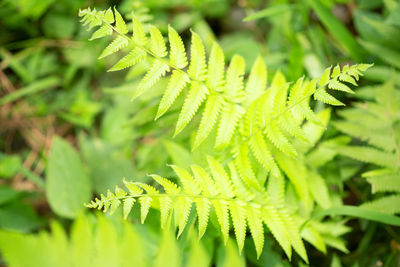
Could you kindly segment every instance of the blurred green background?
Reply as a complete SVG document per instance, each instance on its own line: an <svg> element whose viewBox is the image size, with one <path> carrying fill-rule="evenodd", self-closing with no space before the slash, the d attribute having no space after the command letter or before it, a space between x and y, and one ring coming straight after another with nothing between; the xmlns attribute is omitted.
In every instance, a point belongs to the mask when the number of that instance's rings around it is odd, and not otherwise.
<svg viewBox="0 0 400 267"><path fill-rule="evenodd" d="M80 8L93 7L101 10L115 5L127 19L133 11L142 22L155 24L164 34L170 24L189 42L191 28L198 33L208 49L214 40L219 40L228 60L233 54L241 54L247 62L247 73L258 55L262 56L268 68L269 76L280 69L291 81L303 76L313 78L321 74L325 68L332 65L350 63L375 63L374 67L366 73L359 99L372 99L385 82L390 81L397 95L400 85L400 2L396 0L270 0L152 0L98 1L76 0L0 0L0 266L145 266L149 263L159 266L175 266L173 262L190 266L306 266L296 257L291 263L286 259L271 237L266 236L266 244L261 259L257 261L251 244L245 246L245 253L239 255L233 241L224 247L219 239L218 230L211 227L201 242L193 241L194 231L188 231L178 241L167 232L160 231L158 218L153 217L147 225L138 225L139 217L132 216L133 225L121 221L119 216L109 217L87 211L83 205L95 194L101 194L121 183L123 177L148 182L147 173L172 174L166 163L173 163L183 167L200 160L205 151L191 153L187 146L191 131L191 126L176 138L172 140L173 124L177 117L177 111L172 111L154 124L153 118L165 83L161 83L149 94L132 103L129 99L146 66L138 66L122 72L106 72L116 59L96 60L107 44L106 40L87 42L90 35L79 23L78 12ZM400 234L399 229L360 220L347 223L352 229L346 236L349 253L331 249L325 255L309 247L311 266L399 266ZM369 166L338 155L320 169L339 202L358 205L374 198L369 184L359 174ZM338 136L339 131L329 126L323 140ZM355 98L338 94L340 100L351 106ZM339 120L335 110L331 120Z"/></svg>

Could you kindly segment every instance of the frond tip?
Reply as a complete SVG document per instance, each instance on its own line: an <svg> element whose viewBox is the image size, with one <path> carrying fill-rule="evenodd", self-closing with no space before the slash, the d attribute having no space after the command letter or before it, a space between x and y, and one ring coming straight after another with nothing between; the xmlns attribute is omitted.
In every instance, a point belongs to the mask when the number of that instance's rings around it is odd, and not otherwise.
<svg viewBox="0 0 400 267"><path fill-rule="evenodd" d="M141 207L142 224L151 205L157 202L161 213L161 223L163 228L173 213L177 214L176 224L179 229L178 236L182 233L186 225L190 211L194 203L198 221L199 236L201 237L206 231L212 209L216 214L225 244L229 237L230 222L229 213L231 218L239 249L241 251L243 247L247 229L247 223L256 248L257 256L261 254L264 242L264 224L268 227L275 238L279 241L284 240L288 235L293 237L285 241L287 245L283 247L287 255L291 257L291 246L297 251L304 251L304 246L301 240L298 227L292 223L292 219L288 213L283 207L277 206L270 200L264 188L260 185L258 190L250 194L239 194L238 192L249 191L248 187L244 185L244 181L238 181L239 177L232 179L221 164L212 157L207 157L211 173L206 172L202 167L195 165L191 166L192 174L177 166L171 166L182 185L178 185L163 177L156 175L150 175L163 190L162 192L147 184L123 181L127 190L116 187L115 192L109 191L106 196L102 195L85 206L113 213L122 204L124 217L127 217L135 203L139 203ZM302 258L307 261L306 253L301 253ZM283 211L284 216L279 216ZM290 240L297 240L291 243Z"/></svg>

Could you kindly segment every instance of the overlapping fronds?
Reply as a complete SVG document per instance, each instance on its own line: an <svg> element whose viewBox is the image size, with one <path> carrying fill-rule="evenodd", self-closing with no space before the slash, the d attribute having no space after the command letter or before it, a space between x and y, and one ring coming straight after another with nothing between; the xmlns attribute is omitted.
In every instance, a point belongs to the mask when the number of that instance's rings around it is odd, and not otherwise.
<svg viewBox="0 0 400 267"><path fill-rule="evenodd" d="M205 233L212 207L217 217L224 240L228 239L231 218L238 245L242 250L248 226L259 256L263 248L265 224L289 257L293 248L303 259L308 260L301 236L324 252L325 244L316 230L310 227L300 233L294 215L285 208L283 172L295 186L297 192L307 211L311 210L314 201L323 207L330 206L325 183L319 175L303 166L304 162L294 160L299 153L296 141L310 144L315 143L329 118L329 112L323 112L322 116L315 114L309 104L312 99L331 105L343 105L340 101L328 93L327 89L353 93L348 84L357 85L358 77L370 66L365 64L327 68L321 77L310 81L302 78L292 84L279 71L272 77L272 83L267 86L267 70L262 57L257 58L247 78L245 78L245 62L242 56L234 55L226 69L224 54L220 46L215 41L208 56L199 35L192 33L189 57L181 37L172 27L168 27L168 36L164 37L156 27L151 26L147 32L134 14L132 18L133 31L131 35L117 10L99 11L88 9L79 12L88 28L99 27L91 39L114 35L114 39L105 49L100 57L104 57L122 50L127 53L109 71L113 71L131 67L145 59L151 63L147 72L133 93L132 100L144 94L163 77L168 78L168 84L163 94L155 118L159 118L168 111L182 92L187 90L176 124L175 135L179 134L193 119L196 114L201 113L201 119L194 139L193 150L215 131L215 149L225 149L232 160L229 164L230 176L219 162L209 157L209 167L211 175L200 166L192 166L192 174L176 166L172 166L182 185L178 185L158 175L151 175L163 189L163 193L148 184L125 182L127 191L117 187L114 193L109 192L87 206L113 212L122 204L125 218L136 202L140 202L142 223L147 216L150 207L156 203L161 213L161 223L164 227L173 213L180 235L185 227L190 213L195 205L200 237ZM270 173L267 188L264 184L265 179L259 179L254 171L255 163ZM305 186L305 179L311 180L310 187ZM304 121L315 125L310 128Z"/></svg>
<svg viewBox="0 0 400 267"><path fill-rule="evenodd" d="M169 180L158 175L151 175L155 182L159 184L163 192L150 185L142 183L124 181L126 191L116 186L115 193L109 191L106 196L101 194L100 199L96 199L86 206L113 213L122 204L124 216L127 217L135 203L140 203L141 217L143 223L151 206L159 207L161 215L161 222L162 228L166 225L170 217L174 218L179 230L178 236L182 233L187 223L190 212L194 207L198 218L198 228L200 238L205 233L212 210L216 214L224 241L228 240L230 227L234 229L239 249L243 249L247 228L249 229L258 255L262 252L264 240L264 223L290 258L293 249L307 262L307 256L299 230L299 225L284 207L276 203L270 198L262 184L257 180L250 177L246 180L241 179L234 164L229 164L230 173L214 158L208 156L208 162L210 173L198 165L191 165L191 173L177 166L171 166L179 179L181 185L176 184Z"/></svg>
<svg viewBox="0 0 400 267"><path fill-rule="evenodd" d="M113 30L116 34L114 39L101 55L103 57L119 51L130 44L131 50L110 70L117 70L135 65L145 57L153 63L133 93L133 100L145 93L158 81L169 73L169 83L161 99L156 117L158 118L168 111L183 90L188 90L176 124L175 135L179 134L192 120L203 106L200 123L194 139L193 150L197 147L216 129L215 149L229 148L233 156L241 158L252 153L262 166L277 176L279 171L275 161L274 150L280 151L291 156L296 156L297 152L293 146L293 138L308 140L300 127L304 120L320 123L309 103L312 98L330 105L344 105L329 93L327 89L353 93L348 84L357 85L358 77L370 66L365 64L340 67L339 66L327 68L321 77L310 81L302 78L293 83L287 81L282 73L278 72L274 75L271 85L267 86L267 69L261 57L256 60L247 79L244 79L245 71L245 62L242 56L234 55L226 70L223 51L215 41L207 60L205 48L199 36L193 32L190 49L190 59L187 55L182 39L171 26L168 30L168 38L164 38L156 27L151 27L150 32L145 32L139 20L133 16L133 35L128 34L125 22L116 10L99 11L87 9L80 11L81 20L91 28L99 25L100 29L94 33L94 37L111 35ZM168 49L165 40L170 44Z"/></svg>
<svg viewBox="0 0 400 267"><path fill-rule="evenodd" d="M362 205L368 208L387 212L392 214L396 213L400 213L400 129L400 92L390 80L386 84L375 89L375 101L369 101L342 112L341 116L345 119L334 124L339 130L360 140L365 142L366 144L355 146L342 146L334 148L340 153L344 155L360 161L376 165L384 169L378 169L362 174L372 186L372 193L381 193L386 192L390 194L383 197L364 204Z"/></svg>

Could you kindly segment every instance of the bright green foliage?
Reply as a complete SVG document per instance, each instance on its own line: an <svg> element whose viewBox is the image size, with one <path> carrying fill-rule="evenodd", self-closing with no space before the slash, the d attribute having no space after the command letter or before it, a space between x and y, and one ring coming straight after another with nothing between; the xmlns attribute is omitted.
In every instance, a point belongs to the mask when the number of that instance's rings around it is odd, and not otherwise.
<svg viewBox="0 0 400 267"><path fill-rule="evenodd" d="M267 69L261 57L257 58L247 79L245 79L245 59L235 54L225 71L224 52L215 41L207 62L205 49L199 36L193 31L189 58L186 53L182 39L172 27L168 28L169 52L165 47L164 39L156 28L150 26L150 39L137 19L133 17L133 38L116 28L123 28L121 20L114 25L104 19L106 12L87 9L79 12L85 22L91 26L94 20L98 26L110 25L116 33L116 37L103 53L107 55L126 47L125 42L115 40L128 40L130 52L114 70L132 66L145 57L151 62L151 66L133 93L133 99L145 94L157 81L171 72L157 112L156 119L166 113L184 89L188 90L178 117L175 134L179 134L202 109L201 119L194 140L193 149L197 148L215 129L216 135L214 148L225 151L229 161L230 176L217 160L209 158L210 173L200 166L192 166L192 174L177 166L173 168L182 185L177 185L159 175L151 175L164 190L160 192L149 184L126 182L127 192L117 187L115 193L109 192L87 206L113 212L122 204L125 218L136 202L140 203L143 223L151 206L159 208L161 213L161 226L165 227L173 214L181 236L194 204L198 219L199 237L206 231L210 213L214 212L218 220L224 241L228 240L231 218L239 249L243 249L247 225L253 238L258 257L262 251L264 240L264 223L290 259L293 248L306 262L307 258L302 237L325 253L325 244L345 250L343 243L335 236L323 239L324 233L317 231L312 223L300 232L299 225L308 218L315 202L322 207L330 206L326 185L316 171L308 168L302 156L320 138L330 113L315 114L310 105L311 98L332 105L343 105L327 90L336 90L354 93L345 83L356 85L360 75L370 66L365 64L328 68L321 77L310 81L302 78L291 84L281 72L277 71L267 87ZM302 218L286 207L284 173L289 179L304 206ZM263 178L256 170L265 172ZM307 178L313 182L307 183ZM98 19L103 23L97 24Z"/></svg>
<svg viewBox="0 0 400 267"><path fill-rule="evenodd" d="M319 123L309 104L310 98L332 105L342 105L342 103L328 93L326 89L354 92L344 82L355 84L361 74L370 66L363 64L351 66L327 68L321 78L310 81L299 80L291 86L280 72L275 75L270 86L266 87L267 71L262 59L258 58L254 64L248 79L244 81L244 71L245 63L242 57L235 55L225 72L224 65L224 55L218 44L214 43L207 66L204 47L197 33L192 33L192 42L190 50L190 63L187 70L188 61L181 37L172 27L168 27L168 36L170 48L169 55L170 61L165 58L168 53L165 49L164 40L155 27L150 30L151 39L144 33L139 21L134 17L134 33L132 39L104 19L105 15L108 11L99 11L87 9L80 12L84 22L89 25L89 29L101 21L101 25L110 25L117 33L117 37L103 52L101 57L118 51L129 42L135 47L122 59L124 63L112 70L119 69L134 65L138 62L137 58L142 58L144 53L154 61L150 68L134 92L133 99L139 97L170 71L172 71L169 84L162 97L156 117L157 119L169 109L184 88L189 89L184 101L176 126L175 135L179 134L190 122L199 111L201 104L206 103L193 148L198 147L217 124L217 131L215 147L221 149L230 146L232 151L237 151L242 143L248 143L255 150L253 136L264 149L262 153L266 155L272 154L274 147L292 156L296 155L290 137L305 138L299 127L304 119ZM274 169L273 155L264 160L259 151L254 151L259 162L269 170ZM119 20L121 26L124 22Z"/></svg>
<svg viewBox="0 0 400 267"><path fill-rule="evenodd" d="M281 244L290 258L292 246L306 261L307 256L300 236L298 226L285 208L275 204L261 184L256 180L252 181L254 185L248 186L249 181L244 181L237 176L236 167L231 166L231 178L220 163L210 156L208 159L212 177L201 167L196 165L191 166L193 175L178 166L171 166L181 182L182 186L177 185L169 180L157 175L151 175L156 182L163 188L165 192L160 192L149 185L145 184L124 181L127 192L117 187L114 193L110 192L91 202L88 207L101 209L112 213L122 204L125 216L131 209L137 198L142 206L141 212L142 222L146 217L148 212L149 204L145 203L144 209L141 199L146 198L153 204L157 201L160 207L162 227L168 220L173 211L177 216L177 224L181 233L186 224L193 203L196 207L200 238L204 233L208 224L211 208L213 207L219 222L225 242L228 240L229 226L229 213L230 213L240 251L243 247L247 221L258 255L262 252L264 240L264 223ZM290 236L292 238L281 238Z"/></svg>
<svg viewBox="0 0 400 267"><path fill-rule="evenodd" d="M202 253L202 260L197 259L197 265L191 263L194 259L185 261L182 250L173 234L167 230L159 237L151 236L146 228L135 226L126 222L112 221L101 215L96 219L89 216L79 216L72 226L71 230L68 235L60 224L56 222L51 223L51 233L43 231L38 234L28 234L0 231L0 248L2 252L2 260L7 261L7 266L16 267L30 266L45 267L82 267L103 267L127 267L131 266L140 267L163 266L168 262L168 266L174 267L187 266L209 266L210 257L206 251L202 242L197 241L194 234L190 232L196 241L196 245L185 251L185 256L191 259ZM239 257L237 250L233 251L234 256ZM20 256L22 250L25 256Z"/></svg>
<svg viewBox="0 0 400 267"><path fill-rule="evenodd" d="M148 214L150 206L159 209L161 214L161 224L164 228L167 222L174 218L179 237L186 226L191 210L195 210L198 218L198 229L200 237L204 235L212 212L216 214L224 242L229 239L229 230L233 228L240 252L243 248L247 230L249 228L258 256L263 249L265 225L282 247L290 259L292 252L292 248L307 262L307 258L302 239L303 238L325 253L327 244L346 252L345 244L338 236L344 233L337 233L327 226L321 228L319 222L314 220L300 231L299 226L310 217L300 217L290 212L282 203L282 196L276 197L265 189L264 184L253 176L243 180L239 174L238 167L245 168L238 162L229 164L229 174L218 161L211 157L207 157L210 172L197 165L191 165L192 174L184 169L177 166L171 166L180 182L179 186L169 180L157 175L151 175L157 184L164 188L163 192L148 184L124 181L127 191L117 187L114 193L110 192L93 201L86 206L113 213L122 204L125 218L132 208L132 203L140 203L141 220L143 224ZM290 179L296 179L303 182L304 188L298 188L301 200L308 199L308 209L313 198L322 207L328 208L331 204L328 195L328 190L322 178L312 171L305 168L303 163L297 164L289 158L290 162L285 172L303 172L303 176L298 177L289 175ZM280 187L283 180L277 177L270 177L270 183L274 183ZM304 185L305 179L312 179L310 183ZM275 190L273 185L269 185L268 189ZM299 182L293 181L297 185Z"/></svg>
<svg viewBox="0 0 400 267"><path fill-rule="evenodd" d="M365 103L360 104L353 108L341 112L341 116L345 119L334 124L339 130L358 139L367 143L365 146L345 146L336 148L339 153L358 160L376 165L383 169L376 169L362 174L372 186L372 193L386 192L390 194L362 205L364 207L393 214L400 213L400 115L400 92L391 81L374 89L374 99Z"/></svg>
<svg viewBox="0 0 400 267"><path fill-rule="evenodd" d="M54 139L53 144L48 157L48 165L46 171L46 177L47 177L45 185L47 199L52 209L60 216L68 218L73 218L81 212L82 212L82 203L90 199L90 180L84 169L83 165L77 153L71 145L61 138L58 137Z"/></svg>

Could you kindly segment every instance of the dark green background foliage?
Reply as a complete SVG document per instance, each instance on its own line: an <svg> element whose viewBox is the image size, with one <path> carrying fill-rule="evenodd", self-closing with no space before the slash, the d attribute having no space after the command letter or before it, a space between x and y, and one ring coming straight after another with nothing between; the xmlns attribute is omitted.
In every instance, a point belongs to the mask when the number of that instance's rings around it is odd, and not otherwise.
<svg viewBox="0 0 400 267"><path fill-rule="evenodd" d="M400 266L400 160L400 1L396 0L234 0L125 0L121 1L79 0L0 0L0 266L271 266ZM309 104L318 117L319 125L308 119L300 125L307 138L285 133L290 143L297 151L297 157L288 156L265 139L285 181L282 196L270 188L275 188L272 171L266 170L250 145L249 163L254 167L254 175L269 198L283 198L285 210L299 227L310 265L304 261L304 255L293 254L289 260L273 230L261 224L264 245L261 253L250 221L243 249L239 255L233 228L222 234L218 216L212 210L204 237L199 241L196 229L199 225L195 208L189 211L185 231L176 239L178 217L169 216L169 227L160 228L160 208L156 203L142 226L139 205L133 207L126 222L121 208L112 216L87 209L83 204L123 184L123 179L152 185L161 189L148 174L158 174L180 185L181 177L169 165L173 164L189 171L194 163L209 171L210 155L231 171L231 162L239 166L237 157L244 151L230 150L232 143L223 149L213 149L218 130L213 129L196 149L192 149L201 120L201 113L193 117L182 132L174 137L176 123L187 94L181 94L165 113L155 121L160 100L168 85L169 75L132 102L131 100L152 62L146 60L122 71L108 72L132 47L98 60L101 53L115 36L88 41L93 32L80 25L79 10L89 7L104 10L114 6L123 15L132 33L132 13L148 32L152 24L167 38L170 25L181 35L190 60L192 31L196 32L204 44L208 60L214 41L218 42L224 53L226 66L235 55L243 56L246 82L254 62L264 62L268 73L268 86L278 85L283 78L291 89L300 77L310 80L321 76L327 67L347 64L374 63L358 81L359 87L349 85L356 94L328 91L346 106L331 107L318 97L312 98ZM292 239L288 246L298 247ZM239 130L233 134L235 144Z"/></svg>

